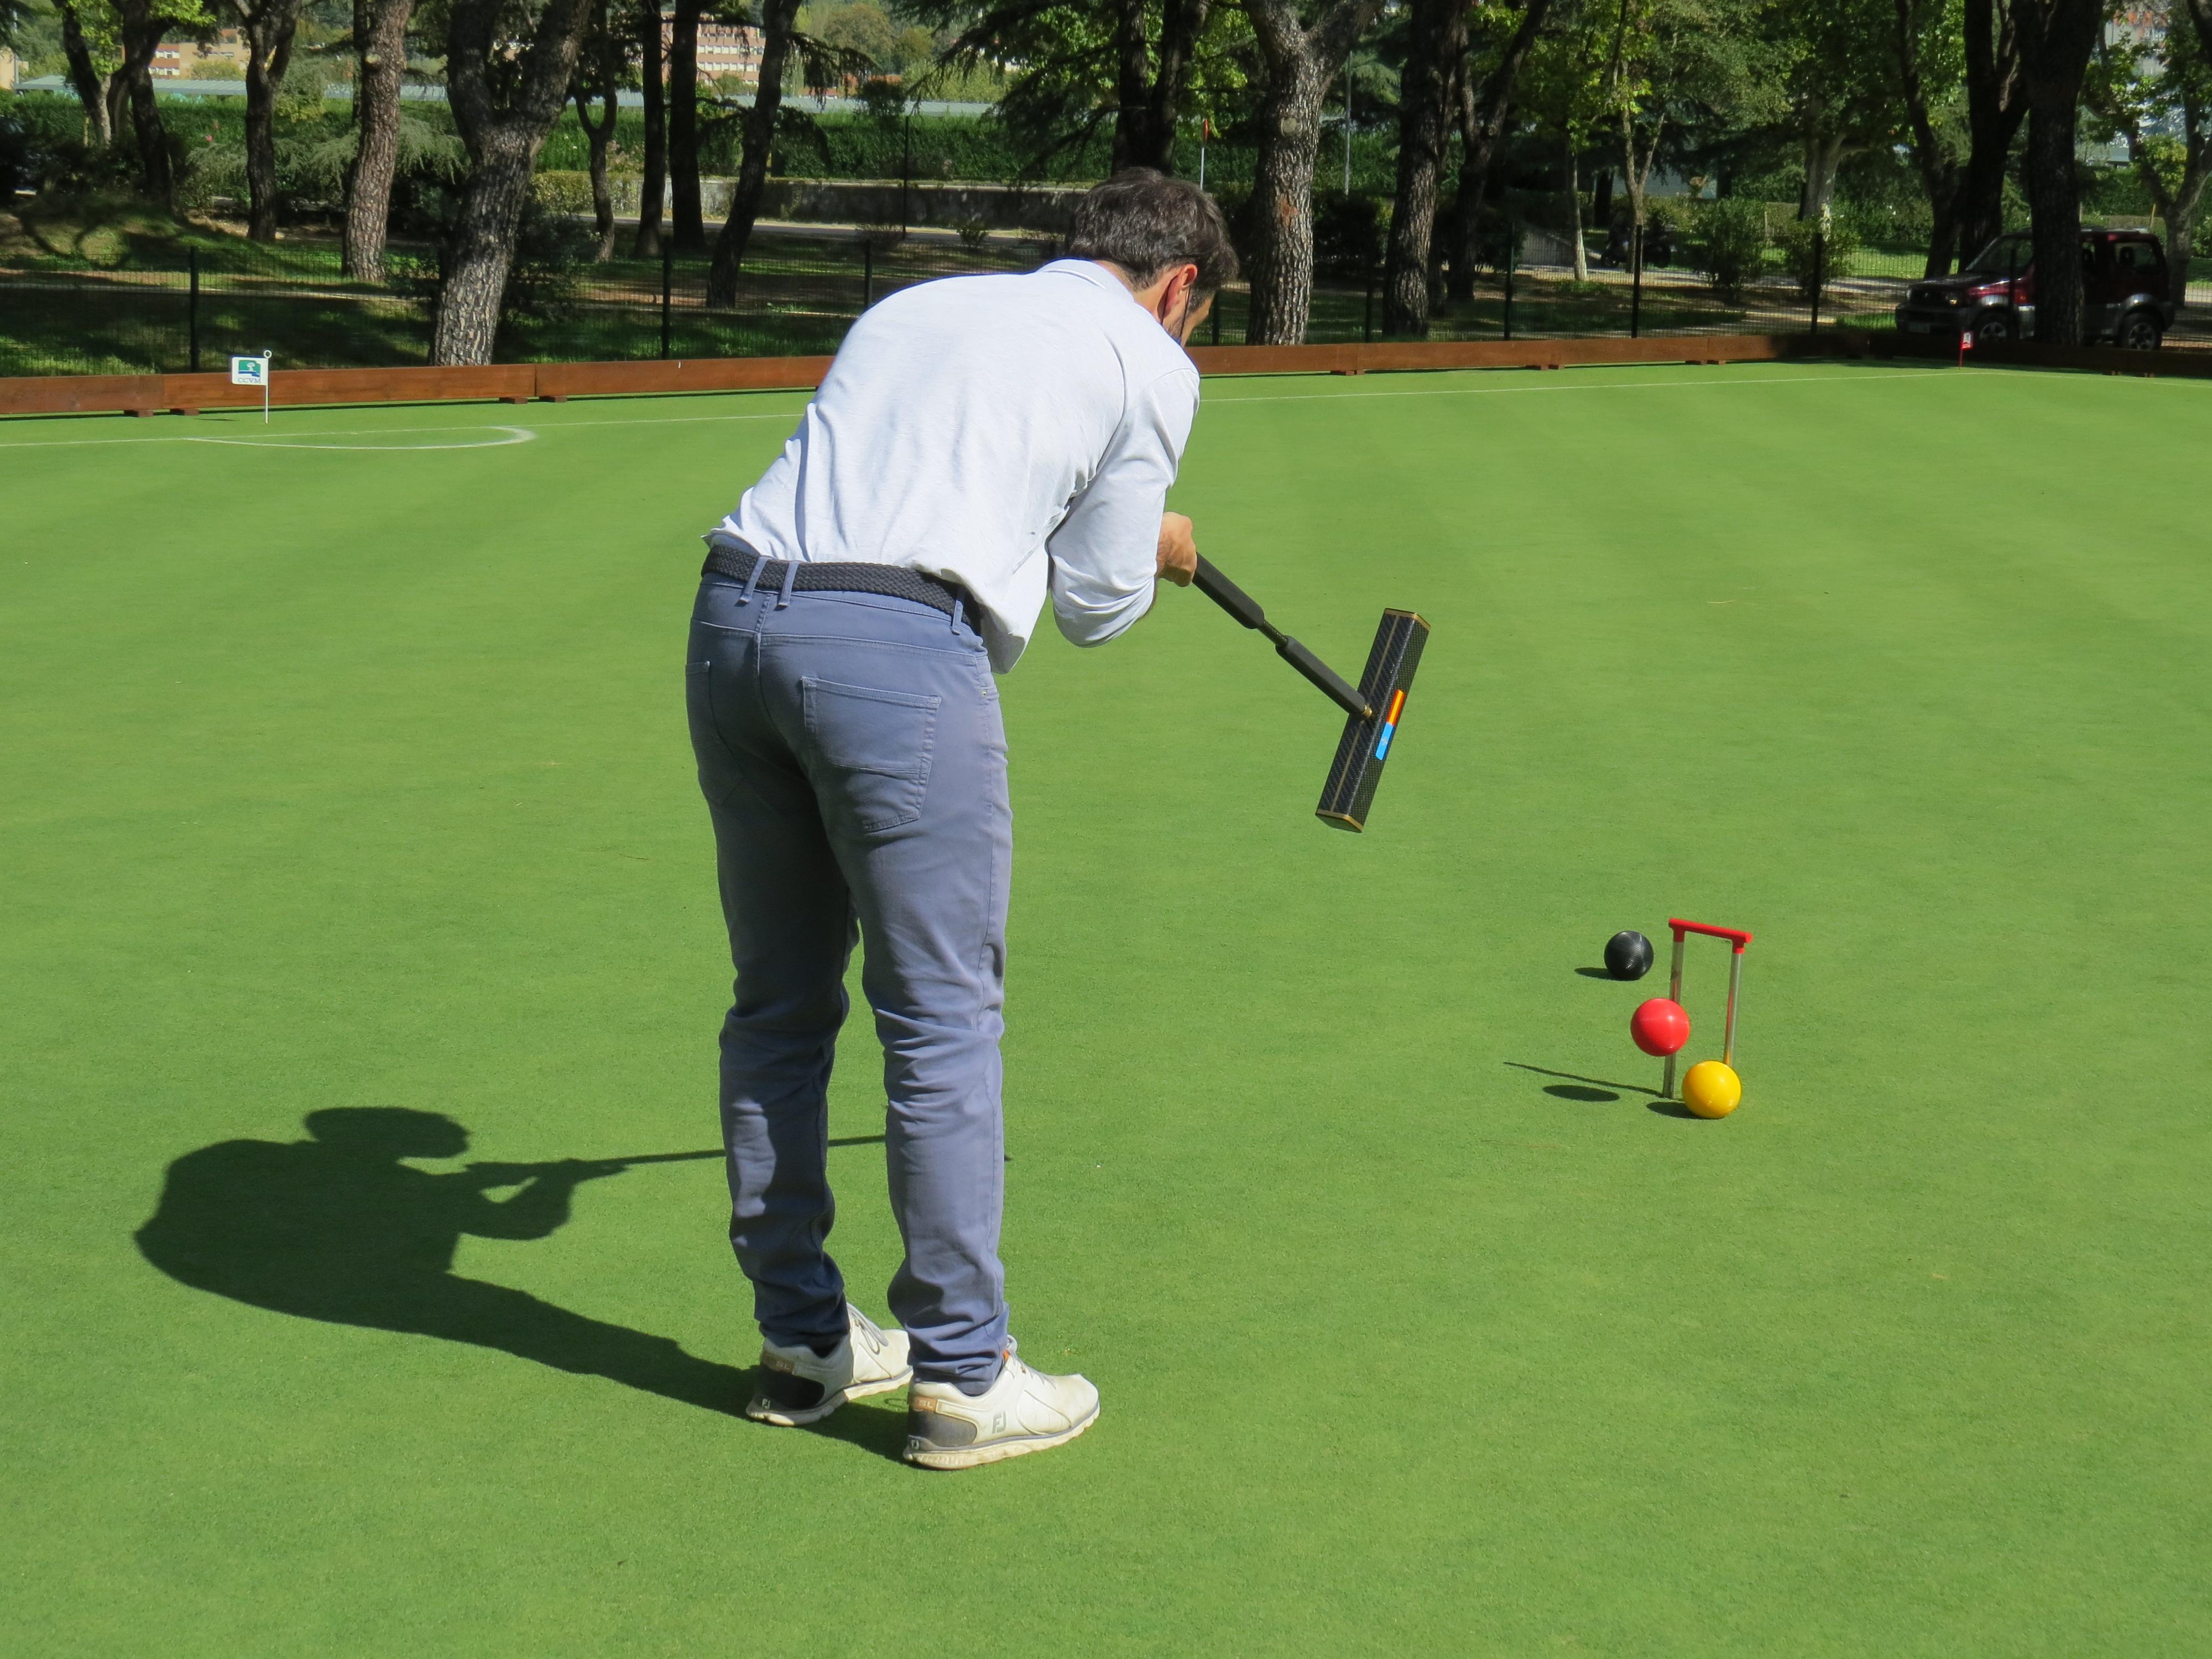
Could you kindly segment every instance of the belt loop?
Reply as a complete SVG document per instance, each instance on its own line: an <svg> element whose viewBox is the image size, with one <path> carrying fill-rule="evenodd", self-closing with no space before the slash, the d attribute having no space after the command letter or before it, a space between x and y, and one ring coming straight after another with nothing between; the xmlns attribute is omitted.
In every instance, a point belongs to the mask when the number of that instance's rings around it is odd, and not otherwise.
<svg viewBox="0 0 2212 1659"><path fill-rule="evenodd" d="M951 617L951 629L956 632L962 623L963 611L962 601L956 593L953 599Z"/></svg>
<svg viewBox="0 0 2212 1659"><path fill-rule="evenodd" d="M768 562L764 557L756 552L753 556L753 562L745 580L741 595L737 604L741 606L749 605Z"/></svg>
<svg viewBox="0 0 2212 1659"><path fill-rule="evenodd" d="M794 559L786 562L779 594L775 607L778 611L788 607L793 590L799 562Z"/></svg>

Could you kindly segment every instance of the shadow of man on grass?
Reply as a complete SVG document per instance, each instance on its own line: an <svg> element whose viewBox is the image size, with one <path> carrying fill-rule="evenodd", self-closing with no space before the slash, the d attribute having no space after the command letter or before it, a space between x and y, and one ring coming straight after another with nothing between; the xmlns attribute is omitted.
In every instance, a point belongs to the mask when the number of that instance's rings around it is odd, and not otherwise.
<svg viewBox="0 0 2212 1659"><path fill-rule="evenodd" d="M313 1111L304 1121L310 1139L291 1142L228 1140L184 1155L170 1166L156 1212L135 1235L141 1253L157 1268L185 1285L266 1310L337 1323L429 1336L491 1348L570 1373L596 1376L691 1406L734 1415L746 1399L747 1372L690 1355L674 1340L586 1317L518 1290L456 1275L453 1262L463 1236L515 1240L545 1238L568 1221L573 1193L582 1182L620 1172L620 1165L566 1161L533 1165L477 1165L447 1174L417 1170L402 1160L458 1157L470 1144L466 1130L445 1115L400 1108L347 1108ZM504 1200L489 1194L507 1186L518 1188Z"/></svg>

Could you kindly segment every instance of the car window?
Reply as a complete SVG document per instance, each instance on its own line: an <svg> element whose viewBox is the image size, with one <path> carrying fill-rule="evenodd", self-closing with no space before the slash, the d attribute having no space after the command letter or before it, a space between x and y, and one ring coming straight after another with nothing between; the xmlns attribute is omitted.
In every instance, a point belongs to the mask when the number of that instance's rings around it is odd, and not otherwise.
<svg viewBox="0 0 2212 1659"><path fill-rule="evenodd" d="M2028 237L2008 234L1994 240L1961 270L1966 273L1999 276L2024 274L2032 262L2032 248Z"/></svg>
<svg viewBox="0 0 2212 1659"><path fill-rule="evenodd" d="M2116 263L2120 270L2140 273L2157 270L2161 262L2157 247L2149 242L2125 241L2115 245Z"/></svg>

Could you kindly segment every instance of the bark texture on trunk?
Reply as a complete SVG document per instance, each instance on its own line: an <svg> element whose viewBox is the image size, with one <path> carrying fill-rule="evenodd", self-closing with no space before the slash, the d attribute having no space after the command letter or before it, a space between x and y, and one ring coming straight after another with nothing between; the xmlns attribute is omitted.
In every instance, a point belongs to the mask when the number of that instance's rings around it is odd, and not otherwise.
<svg viewBox="0 0 2212 1659"><path fill-rule="evenodd" d="M1197 52L1210 12L1211 0L1165 0L1154 74L1147 100L1147 145L1132 155L1137 164L1152 166L1167 173L1173 173L1176 136Z"/></svg>
<svg viewBox="0 0 2212 1659"><path fill-rule="evenodd" d="M2027 183L2035 258L2036 338L2047 343L2081 344L2084 328L2083 276L2079 252L2081 227L2079 185L2075 173L2075 145L2079 104L2087 69L2107 9L2104 0L2016 0L2015 24L2020 32L2021 76L2028 109Z"/></svg>
<svg viewBox="0 0 2212 1659"><path fill-rule="evenodd" d="M1382 0L1335 0L1310 28L1303 23L1296 0L1247 0L1267 74L1257 130L1260 141L1249 222L1254 240L1247 343L1293 344L1301 343L1309 319L1314 271L1312 198L1322 106L1331 79L1358 36L1378 12Z"/></svg>
<svg viewBox="0 0 2212 1659"><path fill-rule="evenodd" d="M678 252L699 252L707 248L700 178L697 52L697 35L704 0L675 0L668 55L667 122L668 125L668 164L672 185L671 234Z"/></svg>
<svg viewBox="0 0 2212 1659"><path fill-rule="evenodd" d="M2010 153L2027 110L2020 75L2020 46L2013 5L2007 0L1965 0L1963 10L1970 150L1956 195L1954 210L1962 258L1971 258L2002 231L2003 187Z"/></svg>
<svg viewBox="0 0 2212 1659"><path fill-rule="evenodd" d="M744 117L742 155L726 220L718 237L708 278L708 303L717 307L735 305L743 262L763 193L799 0L763 0L762 57L755 103Z"/></svg>
<svg viewBox="0 0 2212 1659"><path fill-rule="evenodd" d="M612 258L616 240L615 214L608 172L608 152L616 129L623 51L611 27L608 0L593 0L586 41L580 52L580 73L572 88L579 124L586 137L596 237L594 260L602 263ZM592 112L595 102L601 112L596 118Z"/></svg>
<svg viewBox="0 0 2212 1659"><path fill-rule="evenodd" d="M1468 42L1468 9L1463 0L1414 0L1408 16L1407 54L1401 81L1397 179L1384 272L1384 333L1401 337L1425 337L1429 326L1433 240L1440 184L1450 131L1450 100Z"/></svg>
<svg viewBox="0 0 2212 1659"><path fill-rule="evenodd" d="M638 225L634 247L635 258L659 258L663 241L665 201L668 187L666 107L659 0L650 0L637 11L641 61L644 142Z"/></svg>
<svg viewBox="0 0 2212 1659"><path fill-rule="evenodd" d="M73 0L56 0L69 81L99 146L104 149L113 141L114 123L106 86L93 61Z"/></svg>
<svg viewBox="0 0 2212 1659"><path fill-rule="evenodd" d="M1588 282L1587 254L1583 234L1583 221L1579 195L1579 152L1571 133L1564 136L1565 156L1567 180L1566 193L1572 241L1571 260L1575 280L1578 283Z"/></svg>
<svg viewBox="0 0 2212 1659"><path fill-rule="evenodd" d="M1113 10L1116 115L1112 137L1109 167L1115 173L1134 163L1134 152L1149 149L1149 88L1151 68L1146 0L1114 0Z"/></svg>
<svg viewBox="0 0 2212 1659"><path fill-rule="evenodd" d="M1163 0L1158 40L1149 36L1146 0L1115 0L1113 13L1116 109L1110 159L1114 171L1137 165L1173 173L1176 130L1188 88L1197 41L1206 25L1212 0Z"/></svg>
<svg viewBox="0 0 2212 1659"><path fill-rule="evenodd" d="M246 173L249 197L249 239L261 243L275 240L277 228L277 190L274 143L274 120L276 99L286 72L302 0L234 0L234 9L248 49L245 123Z"/></svg>
<svg viewBox="0 0 2212 1659"><path fill-rule="evenodd" d="M1892 40L1900 94L1908 117L1914 161L1931 209L1931 234L1923 274L1926 277L1940 277L1949 273L1958 240L1956 202L1960 184L1960 169L1945 153L1936 130L1920 68L1917 37L1919 21L1915 0L1894 0L1895 31Z"/></svg>
<svg viewBox="0 0 2212 1659"><path fill-rule="evenodd" d="M118 93L126 101L147 197L173 214L176 209L175 175L166 131L161 121L149 70L167 21L155 13L149 0L117 0L124 61L109 83L111 125L119 126Z"/></svg>
<svg viewBox="0 0 2212 1659"><path fill-rule="evenodd" d="M1506 122L1517 79L1548 14L1552 0L1524 0L1520 22L1498 61L1478 85L1468 75L1462 77L1457 108L1462 150L1459 189L1454 207L1452 250L1448 292L1454 301L1463 303L1472 301L1475 270L1480 262L1482 212L1491 167ZM1632 198L1638 187L1632 173L1630 179Z"/></svg>
<svg viewBox="0 0 2212 1659"><path fill-rule="evenodd" d="M355 89L356 154L349 171L343 258L344 274L375 283L384 278L391 197L396 176L402 88L405 62L405 36L414 0L356 0L355 14L357 69Z"/></svg>
<svg viewBox="0 0 2212 1659"><path fill-rule="evenodd" d="M447 246L430 356L434 365L478 365L491 362L505 288L536 156L563 106L590 9L590 0L549 0L519 61L499 76L504 98L494 95L493 55L502 51L501 0L453 0L447 37L447 79L451 107L471 162L459 216Z"/></svg>

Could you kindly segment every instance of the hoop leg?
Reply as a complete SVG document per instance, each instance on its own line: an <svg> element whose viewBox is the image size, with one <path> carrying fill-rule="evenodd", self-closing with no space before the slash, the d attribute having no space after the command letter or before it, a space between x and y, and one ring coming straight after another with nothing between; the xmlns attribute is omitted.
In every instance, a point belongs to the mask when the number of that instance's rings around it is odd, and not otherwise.
<svg viewBox="0 0 2212 1659"><path fill-rule="evenodd" d="M1742 955L1740 950L1731 953L1729 985L1725 1025L1723 1064L1733 1066Z"/></svg>
<svg viewBox="0 0 2212 1659"><path fill-rule="evenodd" d="M1679 931L1674 933L1671 963L1669 1000L1680 1006L1685 951L1685 936ZM1665 1060L1662 1093L1662 1098L1674 1098L1677 1054L1668 1054Z"/></svg>

